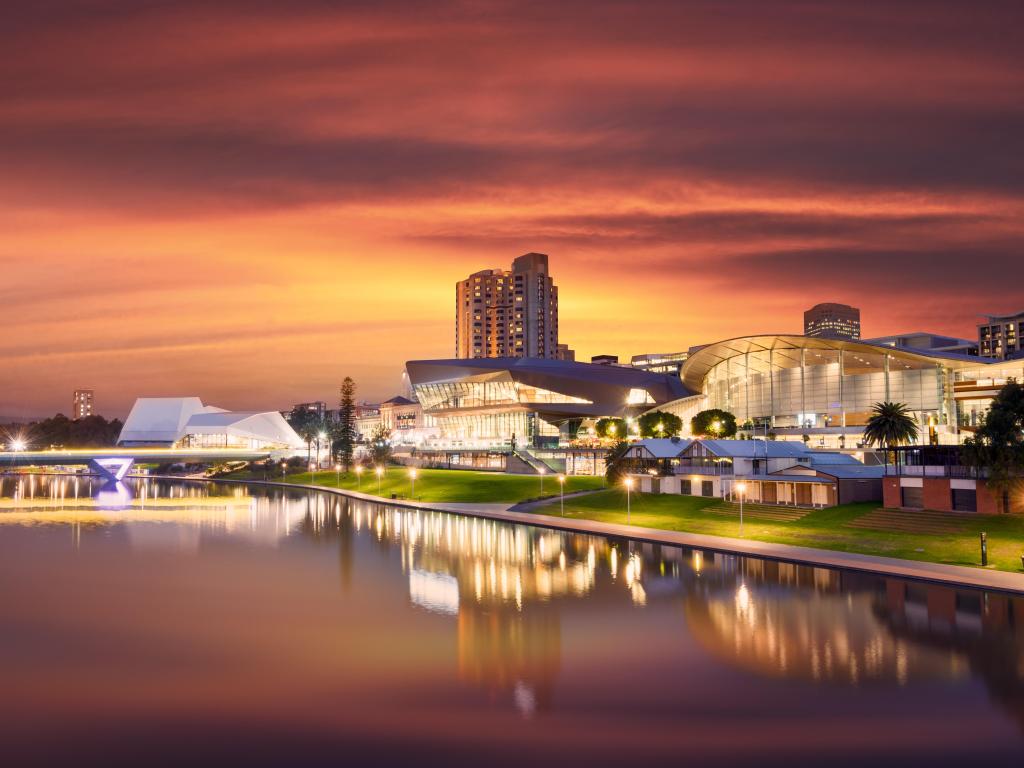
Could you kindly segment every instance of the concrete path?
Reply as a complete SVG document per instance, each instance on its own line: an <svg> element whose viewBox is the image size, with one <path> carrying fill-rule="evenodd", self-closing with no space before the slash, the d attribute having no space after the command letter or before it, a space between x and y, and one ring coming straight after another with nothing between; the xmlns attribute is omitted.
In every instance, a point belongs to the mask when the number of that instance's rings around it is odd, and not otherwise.
<svg viewBox="0 0 1024 768"><path fill-rule="evenodd" d="M247 484L309 490L338 494L386 505L447 512L554 529L609 536L752 556L804 564L861 571L961 586L1008 591L1024 594L1024 575L995 570L933 563L764 542L752 540L664 530L562 517L513 510L506 504L439 503L383 498L357 492L293 483L217 479L212 482Z"/></svg>

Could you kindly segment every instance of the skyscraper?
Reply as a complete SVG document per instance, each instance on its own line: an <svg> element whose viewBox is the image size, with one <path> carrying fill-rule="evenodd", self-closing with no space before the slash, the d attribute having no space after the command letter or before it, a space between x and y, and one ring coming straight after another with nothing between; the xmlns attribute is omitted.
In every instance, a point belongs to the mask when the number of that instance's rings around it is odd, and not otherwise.
<svg viewBox="0 0 1024 768"><path fill-rule="evenodd" d="M93 404L94 390L76 389L73 395L72 420L78 420L93 415Z"/></svg>
<svg viewBox="0 0 1024 768"><path fill-rule="evenodd" d="M456 358L523 357L559 358L558 329L558 290L548 272L548 255L538 253L529 253L514 259L511 270L493 269L477 272L456 284Z"/></svg>
<svg viewBox="0 0 1024 768"><path fill-rule="evenodd" d="M809 309L804 312L804 336L820 336L836 338L859 339L861 335L860 320L860 309L848 305L835 303L821 303Z"/></svg>

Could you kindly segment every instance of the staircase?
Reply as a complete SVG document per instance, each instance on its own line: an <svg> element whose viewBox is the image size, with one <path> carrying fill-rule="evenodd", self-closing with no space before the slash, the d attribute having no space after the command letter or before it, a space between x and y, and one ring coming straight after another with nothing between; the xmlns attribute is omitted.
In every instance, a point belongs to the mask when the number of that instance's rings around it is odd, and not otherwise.
<svg viewBox="0 0 1024 768"><path fill-rule="evenodd" d="M509 455L506 470L508 473L517 474L556 474L561 471L535 456L528 449L517 448Z"/></svg>
<svg viewBox="0 0 1024 768"><path fill-rule="evenodd" d="M912 509L889 509L879 508L847 523L847 527L908 533L947 534L963 533L966 514Z"/></svg>
<svg viewBox="0 0 1024 768"><path fill-rule="evenodd" d="M779 506L744 502L743 508L744 518L768 520L776 522L791 522L801 519L814 509L805 507ZM722 501L703 508L703 511L729 516L738 519L740 504Z"/></svg>

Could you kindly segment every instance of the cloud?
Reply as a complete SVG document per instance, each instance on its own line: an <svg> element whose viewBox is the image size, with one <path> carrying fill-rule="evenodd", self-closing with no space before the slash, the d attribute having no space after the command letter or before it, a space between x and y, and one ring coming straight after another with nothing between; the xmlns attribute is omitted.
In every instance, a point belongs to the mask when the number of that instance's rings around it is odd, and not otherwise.
<svg viewBox="0 0 1024 768"><path fill-rule="evenodd" d="M0 7L0 168L0 264L8 291L8 351L19 354L0 376L0 410L27 403L48 409L84 380L124 400L131 393L119 382L144 371L172 387L202 384L201 367L227 354L234 369L217 378L217 396L252 403L251 371L275 371L258 392L283 402L329 395L345 365L361 366L369 392L389 397L404 358L435 356L451 349L451 286L463 275L533 249L550 253L562 296L561 333L581 354L679 348L750 330L794 329L804 305L835 296L863 306L865 326L880 334L918 327L970 335L975 312L1016 308L1024 230L1024 70L1018 36L1024 11L1014 2L771 3L748 0L627 4L603 0L440 2L182 2L42 0ZM636 331L621 319L652 310L673 321ZM372 330L393 327L391 344ZM201 345L202 366L188 355Z"/></svg>

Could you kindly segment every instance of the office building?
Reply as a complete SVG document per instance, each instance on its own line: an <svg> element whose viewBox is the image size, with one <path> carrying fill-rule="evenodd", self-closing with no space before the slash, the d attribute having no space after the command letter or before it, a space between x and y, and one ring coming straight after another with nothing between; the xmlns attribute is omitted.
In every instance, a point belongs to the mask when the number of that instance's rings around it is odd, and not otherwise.
<svg viewBox="0 0 1024 768"><path fill-rule="evenodd" d="M651 353L631 356L631 366L647 371L679 375L683 364L688 356L689 352L674 352L670 353Z"/></svg>
<svg viewBox="0 0 1024 768"><path fill-rule="evenodd" d="M558 291L548 271L548 256L540 253L529 253L514 259L511 270L493 269L477 272L456 284L456 358L541 358L558 359L567 353L568 347L560 347L558 340Z"/></svg>
<svg viewBox="0 0 1024 768"><path fill-rule="evenodd" d="M805 311L804 316L804 336L819 337L859 339L861 335L860 320L860 309L843 304L833 303L821 303Z"/></svg>
<svg viewBox="0 0 1024 768"><path fill-rule="evenodd" d="M94 397L94 391L87 389L76 389L73 394L72 419L77 420L94 415L94 407L93 403Z"/></svg>
<svg viewBox="0 0 1024 768"><path fill-rule="evenodd" d="M1021 339L1024 334L1024 311L1016 314L1003 316L993 315L984 316L985 320L978 325L978 343L980 356L1000 360L1012 359L1021 355L1024 350L1024 343Z"/></svg>

